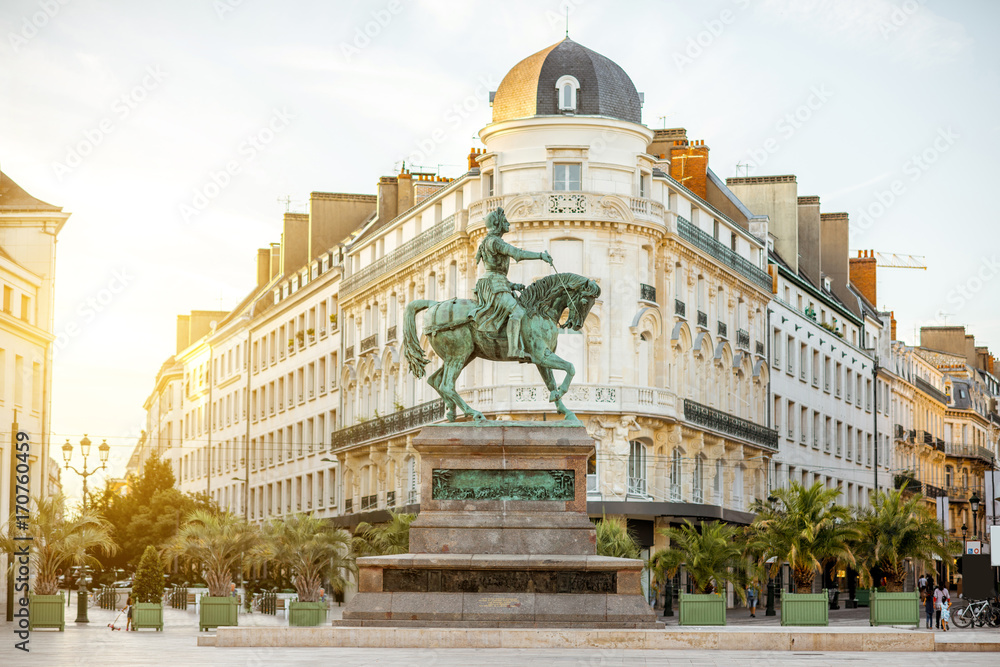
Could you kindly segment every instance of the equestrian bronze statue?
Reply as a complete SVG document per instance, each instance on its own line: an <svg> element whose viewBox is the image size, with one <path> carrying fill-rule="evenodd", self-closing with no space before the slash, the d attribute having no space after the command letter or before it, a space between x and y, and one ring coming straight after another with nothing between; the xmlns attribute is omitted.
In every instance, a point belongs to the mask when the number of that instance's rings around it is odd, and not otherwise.
<svg viewBox="0 0 1000 667"><path fill-rule="evenodd" d="M522 250L501 240L510 228L502 208L496 208L486 218L487 233L476 253L476 264L483 262L487 271L477 282L474 292L477 300L451 299L446 301L416 300L407 305L404 324L404 356L416 378L423 377L428 360L420 346L416 324L416 313L426 310L422 323L431 346L442 360L442 366L430 375L428 382L442 397L446 405L448 421L456 421L456 406L479 422L486 419L481 412L470 407L455 390L456 380L465 366L478 357L494 361L513 361L535 364L549 392L549 399L568 420L577 418L562 402L575 373L573 365L555 354L560 329L580 330L600 293L600 287L592 280L573 273L556 273L539 279L527 287L510 283L507 277L510 261L541 260L552 265L552 257L546 252L539 253ZM557 387L552 370L565 371L565 379Z"/></svg>

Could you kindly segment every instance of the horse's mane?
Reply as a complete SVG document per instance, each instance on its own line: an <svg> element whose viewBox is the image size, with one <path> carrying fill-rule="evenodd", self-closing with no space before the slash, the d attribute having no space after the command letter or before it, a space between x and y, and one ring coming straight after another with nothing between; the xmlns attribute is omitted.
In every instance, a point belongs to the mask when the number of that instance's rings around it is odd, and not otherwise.
<svg viewBox="0 0 1000 667"><path fill-rule="evenodd" d="M528 315L537 314L541 306L550 300L553 292L561 293L564 287L572 295L586 286L590 279L573 273L559 273L542 277L529 285L520 293L519 302Z"/></svg>

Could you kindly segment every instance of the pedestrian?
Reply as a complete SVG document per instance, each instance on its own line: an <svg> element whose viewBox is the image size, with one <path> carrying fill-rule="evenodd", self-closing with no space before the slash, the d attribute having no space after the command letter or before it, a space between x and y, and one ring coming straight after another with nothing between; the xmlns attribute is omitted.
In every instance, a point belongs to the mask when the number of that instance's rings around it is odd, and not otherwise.
<svg viewBox="0 0 1000 667"><path fill-rule="evenodd" d="M757 605L758 596L755 583L751 582L747 587L746 591L747 595L747 606L750 611L750 617L755 617L755 612Z"/></svg>
<svg viewBox="0 0 1000 667"><path fill-rule="evenodd" d="M121 611L125 611L127 614L126 631L130 631L133 615L133 599L130 593L126 601L126 607Z"/></svg>
<svg viewBox="0 0 1000 667"><path fill-rule="evenodd" d="M918 580L918 590L923 591L927 584L927 578L925 574L922 574Z"/></svg>
<svg viewBox="0 0 1000 667"><path fill-rule="evenodd" d="M925 589L921 593L926 615L926 628L931 630L932 626L935 608L935 601L933 595L929 589Z"/></svg>
<svg viewBox="0 0 1000 667"><path fill-rule="evenodd" d="M942 601L946 598L947 592L940 584L934 586L934 590L935 628L940 630L941 626L941 617Z"/></svg>
<svg viewBox="0 0 1000 667"><path fill-rule="evenodd" d="M946 598L942 599L941 616L941 626L944 631L948 631L948 626L950 619L950 598Z"/></svg>

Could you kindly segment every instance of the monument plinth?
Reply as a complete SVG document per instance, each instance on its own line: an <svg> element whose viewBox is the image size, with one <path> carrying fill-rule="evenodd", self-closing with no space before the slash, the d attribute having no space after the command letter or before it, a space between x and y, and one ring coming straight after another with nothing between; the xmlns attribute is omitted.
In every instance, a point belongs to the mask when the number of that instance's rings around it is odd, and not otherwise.
<svg viewBox="0 0 1000 667"><path fill-rule="evenodd" d="M421 512L410 528L410 554L359 558L359 589L345 610L340 625L455 627L553 627L658 628L655 615L642 596L640 581L643 561L596 556L595 530L586 512L586 465L595 443L578 421L520 423L506 422L444 424L425 427L412 443L421 456Z"/></svg>

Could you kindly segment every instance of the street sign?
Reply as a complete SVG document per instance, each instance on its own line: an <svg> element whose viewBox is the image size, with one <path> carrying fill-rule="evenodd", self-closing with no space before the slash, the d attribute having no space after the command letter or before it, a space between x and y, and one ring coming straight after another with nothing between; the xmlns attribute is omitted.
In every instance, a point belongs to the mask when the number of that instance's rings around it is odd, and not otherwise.
<svg viewBox="0 0 1000 667"><path fill-rule="evenodd" d="M982 553L982 545L981 541L975 540L970 540L966 542L966 555L978 555Z"/></svg>

